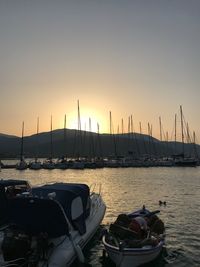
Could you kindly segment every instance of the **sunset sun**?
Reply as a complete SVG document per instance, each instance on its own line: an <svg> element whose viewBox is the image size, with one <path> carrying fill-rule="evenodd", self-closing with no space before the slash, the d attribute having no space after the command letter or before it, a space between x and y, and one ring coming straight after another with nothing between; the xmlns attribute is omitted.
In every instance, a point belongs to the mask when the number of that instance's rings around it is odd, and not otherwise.
<svg viewBox="0 0 200 267"><path fill-rule="evenodd" d="M66 124L69 129L80 129L84 131L98 132L105 132L106 128L106 122L104 118L99 114L92 110L86 109L84 109L84 110L80 112L80 120L78 120L78 114L75 113L75 112L68 114L68 119Z"/></svg>

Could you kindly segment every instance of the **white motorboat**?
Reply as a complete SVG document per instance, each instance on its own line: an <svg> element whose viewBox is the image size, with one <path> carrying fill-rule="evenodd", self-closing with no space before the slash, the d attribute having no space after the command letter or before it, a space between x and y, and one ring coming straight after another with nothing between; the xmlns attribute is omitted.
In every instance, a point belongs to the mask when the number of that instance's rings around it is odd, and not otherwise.
<svg viewBox="0 0 200 267"><path fill-rule="evenodd" d="M46 159L43 163L42 165L43 169L49 169L50 170L55 169L56 166L55 163L52 158L48 158L50 159Z"/></svg>
<svg viewBox="0 0 200 267"><path fill-rule="evenodd" d="M61 169L67 169L69 166L67 159L63 156L64 157L59 158L56 163L55 166L56 164L56 168Z"/></svg>
<svg viewBox="0 0 200 267"><path fill-rule="evenodd" d="M34 170L38 170L42 168L42 163L39 161L38 161L37 157L35 160L30 162L29 164L29 168Z"/></svg>
<svg viewBox="0 0 200 267"><path fill-rule="evenodd" d="M85 184L54 183L32 188L30 195L26 192L11 198L7 202L7 226L2 229L2 239L1 244L2 252L0 258L0 266L7 266L12 263L14 266L61 267L70 266L77 257L80 262L84 262L84 257L82 250L88 242L93 236L97 230L104 216L106 208L101 196L100 192L96 193L90 192L90 188Z"/></svg>
<svg viewBox="0 0 200 267"><path fill-rule="evenodd" d="M151 212L144 207L141 209L136 211L129 214L124 214L120 215L114 223L110 225L109 231L104 234L102 240L106 251L111 260L119 267L136 267L141 265L152 261L157 258L161 251L163 247L164 243L164 224L155 214L160 211ZM127 227L131 225L132 223L132 227Z"/></svg>

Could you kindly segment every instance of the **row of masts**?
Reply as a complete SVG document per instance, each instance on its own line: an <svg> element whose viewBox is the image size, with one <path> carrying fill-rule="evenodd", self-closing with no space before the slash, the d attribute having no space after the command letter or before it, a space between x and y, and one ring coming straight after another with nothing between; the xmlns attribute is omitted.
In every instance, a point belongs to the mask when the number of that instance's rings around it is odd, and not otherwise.
<svg viewBox="0 0 200 267"><path fill-rule="evenodd" d="M38 159L38 149L35 156L35 160L27 164L24 159L24 121L22 124L22 134L21 141L20 162L15 166L19 169L24 169L28 167L35 169L43 168L52 169L57 167L60 168L69 168L67 167L76 168L84 168L84 166L90 166L89 162L94 166L95 161L97 161L95 156L93 135L91 134L89 146L90 154L87 159L83 159L81 151L83 147L83 132L81 128L81 117L80 112L79 101L77 102L78 108L78 128L75 132L74 151L74 159L68 160L66 156L59 157L61 158L55 162L53 159L53 125L52 116L51 114L50 133L50 154L49 158L42 163ZM112 165L126 166L139 166L148 165L152 166L157 165L162 165L161 161L161 157L157 158L155 156L156 153L153 153L153 160L151 160L151 152L147 153L147 149L146 146L151 144L154 146L152 125L148 124L148 135L144 138L148 138L148 142L144 142L144 148L145 152L150 155L146 158L142 157L138 159L132 157L132 160L130 160L133 150L129 143L128 151L129 159L127 160L121 155L118 154L117 148L119 132L119 125L118 128L117 133L118 134L114 133L114 128L113 124L111 111L109 112L110 128L110 133L111 139L113 143L113 148L114 154L112 157ZM140 148L136 134L133 127L133 118L131 114L128 119L128 130L129 140L134 139L134 144L140 155ZM184 120L182 106L180 106L181 128L182 153L183 159L185 152L185 143ZM163 142L167 145L169 140L168 133L164 134L165 138L165 141L163 141L163 129L162 124L161 117L159 117L160 135L160 142ZM64 122L64 141L65 151L67 149L66 115L65 113ZM109 166L108 159L104 160L102 155L102 157L98 157L99 166ZM175 124L174 141L175 147L177 142L177 115L175 115ZM37 119L37 150L39 145L38 139L39 137L39 116ZM186 131L187 135L187 139L191 141L188 124L187 123ZM166 165L174 165L174 159L169 159L168 157ZM126 134L127 135L124 131L124 122L122 118L121 125L122 129L121 134L122 136ZM92 133L91 124L91 118L89 118L89 133ZM140 131L140 135L142 135L142 125L140 121L139 125ZM99 124L97 124L97 132L99 137ZM193 133L193 142L195 145L195 133ZM99 144L102 150L101 144L100 137L99 140ZM133 142L131 142L133 146Z"/></svg>

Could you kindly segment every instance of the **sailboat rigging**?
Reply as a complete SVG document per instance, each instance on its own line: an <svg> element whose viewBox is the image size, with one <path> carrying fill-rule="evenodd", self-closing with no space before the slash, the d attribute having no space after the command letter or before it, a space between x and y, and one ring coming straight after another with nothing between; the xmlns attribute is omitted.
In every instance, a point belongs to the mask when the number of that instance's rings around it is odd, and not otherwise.
<svg viewBox="0 0 200 267"><path fill-rule="evenodd" d="M20 160L16 165L16 169L21 170L27 169L28 168L28 164L26 162L24 158L24 122L23 120L22 126L22 130L21 141L20 156Z"/></svg>
<svg viewBox="0 0 200 267"><path fill-rule="evenodd" d="M182 105L181 107L180 105L180 109L181 125L181 129L182 151L179 155L179 156L175 158L175 164L176 166L189 167L193 167L197 166L198 160L190 155L189 157L186 153L185 146L184 123L183 118L183 116ZM189 129L187 125L187 135L189 135Z"/></svg>

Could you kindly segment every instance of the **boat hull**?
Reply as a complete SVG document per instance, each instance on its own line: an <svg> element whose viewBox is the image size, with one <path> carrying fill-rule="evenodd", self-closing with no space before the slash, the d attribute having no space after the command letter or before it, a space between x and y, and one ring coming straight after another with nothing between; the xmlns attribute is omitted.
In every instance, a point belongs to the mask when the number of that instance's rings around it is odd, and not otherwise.
<svg viewBox="0 0 200 267"><path fill-rule="evenodd" d="M52 244L45 251L45 258L42 256L35 266L40 267L65 267L70 266L77 257L78 257L80 261L80 256L83 255L81 249L83 249L90 240L94 235L99 227L100 224L103 219L106 210L106 206L100 194L98 193L92 193L90 196L90 211L88 216L85 220L86 230L82 235L69 224L68 227L69 227L68 232L64 233L60 236L55 238L48 238L48 244ZM0 249L4 238L4 229L0 229ZM4 260L2 251L0 251L0 266L7 264ZM5 229L9 227L5 226ZM33 239L32 242L36 242ZM34 203L33 201L29 203ZM32 244L34 248L35 245Z"/></svg>
<svg viewBox="0 0 200 267"><path fill-rule="evenodd" d="M96 232L104 216L106 208L105 204L99 194L93 194L91 197L91 209L89 217L86 220L86 228L87 230L85 234L81 235L79 235L77 231L72 231L71 233L71 237L73 240L74 244L82 249L83 249L90 240L94 235ZM48 267L63 267L70 266L74 261L77 257L77 254L72 243L68 237L63 236L56 239L52 239L51 242L54 243L54 247L56 247L50 257L48 263ZM39 265L39 267L40 267L44 266L44 262L42 260ZM61 244L58 247L57 244Z"/></svg>
<svg viewBox="0 0 200 267"><path fill-rule="evenodd" d="M106 242L106 239L104 235L103 239L103 243L108 254L110 258L117 266L124 267L136 267L141 265L152 261L157 258L161 251L164 243L164 241L160 241L158 245L154 247L150 246L146 246L142 248L125 248L121 250L117 247L111 245Z"/></svg>

